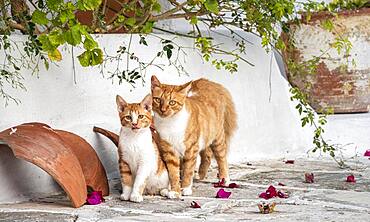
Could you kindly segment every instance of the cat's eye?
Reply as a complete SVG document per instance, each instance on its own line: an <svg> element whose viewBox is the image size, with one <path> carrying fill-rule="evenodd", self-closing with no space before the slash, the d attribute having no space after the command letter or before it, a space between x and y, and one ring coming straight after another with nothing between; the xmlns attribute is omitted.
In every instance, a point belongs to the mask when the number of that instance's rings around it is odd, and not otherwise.
<svg viewBox="0 0 370 222"><path fill-rule="evenodd" d="M142 119L144 116L145 115L138 115L138 119Z"/></svg>
<svg viewBox="0 0 370 222"><path fill-rule="evenodd" d="M170 100L169 102L169 106L170 105L172 106L176 104L176 101L172 100Z"/></svg>
<svg viewBox="0 0 370 222"><path fill-rule="evenodd" d="M157 97L155 97L153 98L156 103L160 103L161 101L161 99Z"/></svg>
<svg viewBox="0 0 370 222"><path fill-rule="evenodd" d="M132 119L132 117L128 115L129 116L126 116L124 117L126 121L131 121Z"/></svg>

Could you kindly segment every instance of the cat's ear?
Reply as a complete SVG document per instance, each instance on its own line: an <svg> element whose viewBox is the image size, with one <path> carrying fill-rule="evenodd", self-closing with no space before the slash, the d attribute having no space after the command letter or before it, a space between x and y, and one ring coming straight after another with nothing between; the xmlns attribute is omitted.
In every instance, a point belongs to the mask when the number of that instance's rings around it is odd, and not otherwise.
<svg viewBox="0 0 370 222"><path fill-rule="evenodd" d="M116 98L116 100L118 112L123 112L124 109L127 105L127 103L121 96L117 95Z"/></svg>
<svg viewBox="0 0 370 222"><path fill-rule="evenodd" d="M140 103L143 108L150 112L152 109L152 98L151 94L148 94L142 101L141 103Z"/></svg>
<svg viewBox="0 0 370 222"><path fill-rule="evenodd" d="M190 90L192 85L192 81L189 82L184 84L180 86L180 88L179 92L185 95L189 95L188 94Z"/></svg>
<svg viewBox="0 0 370 222"><path fill-rule="evenodd" d="M155 75L154 74L151 78L151 90L153 91L156 87L160 87L161 85L160 81L159 81Z"/></svg>

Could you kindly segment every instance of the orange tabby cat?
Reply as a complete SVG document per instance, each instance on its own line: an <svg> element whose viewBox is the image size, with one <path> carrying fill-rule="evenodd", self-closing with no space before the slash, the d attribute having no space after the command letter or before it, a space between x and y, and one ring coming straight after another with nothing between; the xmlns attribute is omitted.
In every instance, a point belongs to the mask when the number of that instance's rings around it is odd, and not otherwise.
<svg viewBox="0 0 370 222"><path fill-rule="evenodd" d="M181 85L171 85L163 84L154 76L152 76L151 85L153 100L154 124L161 138L160 149L162 157L165 162L169 172L171 191L167 193L169 198L174 198L180 196L180 190L183 195L192 195L192 184L197 156L200 152L201 160L201 164L199 168L199 175L200 179L204 179L211 162L212 152L217 162L219 174L219 178L224 178L227 184L229 181L227 155L230 139L237 126L236 119L236 114L230 93L221 85L205 79L200 79ZM182 164L183 176L180 188L180 161L183 160Z"/></svg>
<svg viewBox="0 0 370 222"><path fill-rule="evenodd" d="M119 115L122 127L120 132L118 145L119 161L119 165L123 192L122 190L121 200L129 200L135 202L139 202L143 201L142 193L155 194L160 194L164 196L167 196L169 181L168 173L164 163L160 157L158 149L150 128L152 121L152 116L151 112L152 108L152 99L151 95L147 95L141 103L128 103L121 97L117 95L116 99Z"/></svg>

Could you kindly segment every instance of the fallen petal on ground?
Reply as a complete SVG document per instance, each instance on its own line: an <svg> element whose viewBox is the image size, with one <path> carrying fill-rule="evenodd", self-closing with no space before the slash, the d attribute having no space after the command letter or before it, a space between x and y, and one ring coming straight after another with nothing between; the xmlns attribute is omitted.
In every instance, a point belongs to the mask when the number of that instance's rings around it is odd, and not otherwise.
<svg viewBox="0 0 370 222"><path fill-rule="evenodd" d="M191 207L194 208L201 208L201 207L196 201L192 201L191 203Z"/></svg>
<svg viewBox="0 0 370 222"><path fill-rule="evenodd" d="M347 176L346 182L348 182L355 183L356 181L354 175L350 174L352 175Z"/></svg>
<svg viewBox="0 0 370 222"><path fill-rule="evenodd" d="M228 192L221 188L217 193L216 196L216 198L222 198L226 199L230 197L231 193L232 192Z"/></svg>
<svg viewBox="0 0 370 222"><path fill-rule="evenodd" d="M305 182L308 183L314 183L314 174L312 173L305 173Z"/></svg>
<svg viewBox="0 0 370 222"><path fill-rule="evenodd" d="M100 191L94 191L90 193L89 193L86 200L87 204L92 205L96 205L101 203L104 202L104 197L103 199L102 192Z"/></svg>

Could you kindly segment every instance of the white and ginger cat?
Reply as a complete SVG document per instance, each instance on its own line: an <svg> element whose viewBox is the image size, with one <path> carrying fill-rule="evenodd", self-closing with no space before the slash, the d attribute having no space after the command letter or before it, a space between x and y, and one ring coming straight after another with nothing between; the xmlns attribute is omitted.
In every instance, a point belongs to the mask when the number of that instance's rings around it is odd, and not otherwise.
<svg viewBox="0 0 370 222"><path fill-rule="evenodd" d="M129 200L135 202L139 202L143 201L143 193L152 195L159 194L163 196L167 196L169 181L168 173L165 164L160 157L158 149L150 128L152 121L152 117L151 113L152 107L152 98L150 94L145 97L141 103L128 103L121 97L117 95L116 99L120 120L122 125L119 137L118 149L119 159L119 167L123 192L122 190L121 200Z"/></svg>
<svg viewBox="0 0 370 222"><path fill-rule="evenodd" d="M226 183L230 182L228 168L227 155L230 139L237 126L237 118L233 102L230 93L221 85L205 79L200 79L181 85L171 85L163 84L154 76L152 76L151 83L151 87L153 99L154 123L155 127L159 134L160 139L160 151L163 159L166 163L169 175L171 189L168 193L168 198L175 198L180 196L180 190L183 195L191 195L195 167L198 154L201 156L201 163L198 171L200 179L204 179L211 162L212 154L218 163L219 179L224 178ZM180 167L183 172L180 185ZM189 94L191 90L192 95Z"/></svg>

